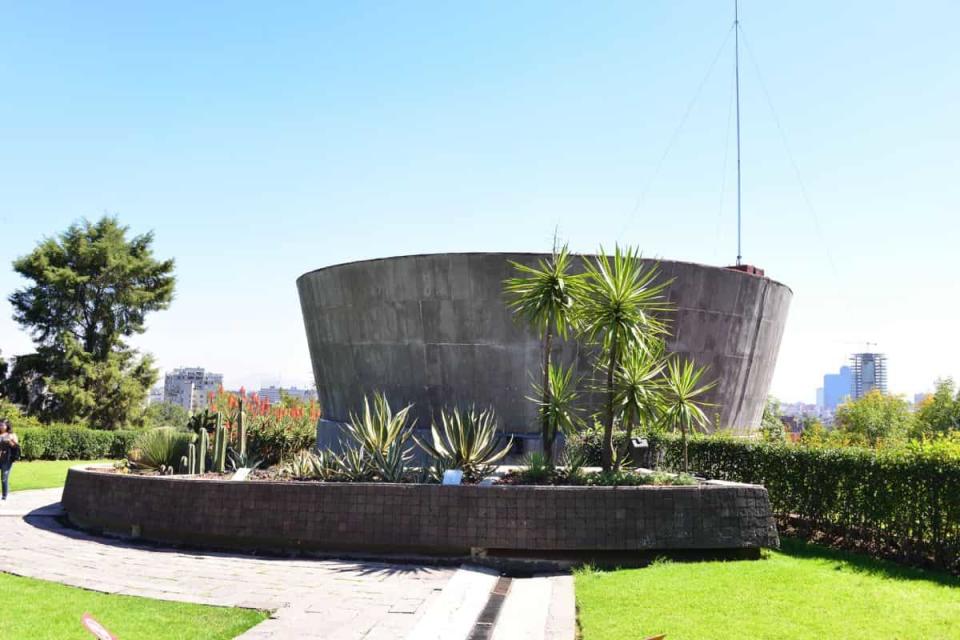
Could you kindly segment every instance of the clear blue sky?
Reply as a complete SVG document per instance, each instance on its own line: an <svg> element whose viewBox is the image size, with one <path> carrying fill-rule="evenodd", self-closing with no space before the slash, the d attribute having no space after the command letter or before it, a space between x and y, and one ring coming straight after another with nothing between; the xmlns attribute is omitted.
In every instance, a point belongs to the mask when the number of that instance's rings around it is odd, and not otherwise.
<svg viewBox="0 0 960 640"><path fill-rule="evenodd" d="M268 3L23 3L5 6L0 31L0 346L7 355L29 349L30 342L11 321L6 296L21 284L5 264L79 217L115 213L136 232L156 230L156 253L177 258L179 285L174 307L153 317L138 345L154 353L163 368L197 364L226 373L228 384L309 381L310 370L294 281L300 273L324 265L367 257L437 251L548 250L555 225L576 251L619 242L638 244L647 255L719 264L731 263L736 253L731 106L733 43L730 38L673 145L669 142L730 29L731 2L653 2L331 3L315 6ZM936 376L960 372L956 325L960 304L955 246L960 235L960 50L956 38L960 2L767 2L743 0L741 14L746 40L742 71L745 259L793 288L795 295L772 391L786 400L811 400L824 372L838 368L858 341L874 341L889 354L892 390L911 394L928 388ZM752 60L756 60L813 207L807 205Z"/></svg>

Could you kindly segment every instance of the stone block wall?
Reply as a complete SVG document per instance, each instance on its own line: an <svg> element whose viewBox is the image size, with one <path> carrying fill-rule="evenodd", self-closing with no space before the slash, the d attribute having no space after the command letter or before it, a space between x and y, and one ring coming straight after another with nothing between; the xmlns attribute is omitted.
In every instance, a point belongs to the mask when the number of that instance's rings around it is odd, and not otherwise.
<svg viewBox="0 0 960 640"><path fill-rule="evenodd" d="M163 542L245 549L405 552L439 554L463 554L477 548L509 552L621 551L779 547L779 540L765 487L728 483L712 483L687 487L616 487L450 486L404 484L241 482L200 480L191 478L123 475L93 470L70 469L62 501L71 522L82 528Z"/></svg>

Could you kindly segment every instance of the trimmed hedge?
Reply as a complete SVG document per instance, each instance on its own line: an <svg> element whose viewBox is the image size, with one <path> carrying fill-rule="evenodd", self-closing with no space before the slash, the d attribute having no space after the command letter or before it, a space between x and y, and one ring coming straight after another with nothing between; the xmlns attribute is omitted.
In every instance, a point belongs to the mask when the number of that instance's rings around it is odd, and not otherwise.
<svg viewBox="0 0 960 640"><path fill-rule="evenodd" d="M726 437L699 436L688 441L690 471L708 478L764 485L768 491L773 509L779 516L794 517L823 530L840 529L868 542L893 544L907 552L928 555L938 564L955 570L960 569L960 447L949 442L910 446L895 450L872 450L853 448L818 448L786 444L773 444ZM646 436L652 447L663 452L665 466L674 470L682 467L682 448L679 437L671 435ZM600 461L600 437L593 429L570 439L568 446L587 455L587 464L598 465ZM624 443L621 434L614 442Z"/></svg>
<svg viewBox="0 0 960 640"><path fill-rule="evenodd" d="M125 457L140 431L106 431L80 427L53 426L40 428L23 428L16 431L20 441L23 460L72 460L111 458L118 459Z"/></svg>
<svg viewBox="0 0 960 640"><path fill-rule="evenodd" d="M908 448L892 451L879 451L851 448L819 448L708 437L692 439L687 446L691 469L712 478L765 485L768 491L774 511L779 515L798 518L820 528L839 528L865 539L898 544L909 550L930 554L938 564L948 567L956 566L960 552L960 457L947 449L934 446ZM682 449L677 439L660 437L655 442L665 448L667 464L675 468L682 464Z"/></svg>

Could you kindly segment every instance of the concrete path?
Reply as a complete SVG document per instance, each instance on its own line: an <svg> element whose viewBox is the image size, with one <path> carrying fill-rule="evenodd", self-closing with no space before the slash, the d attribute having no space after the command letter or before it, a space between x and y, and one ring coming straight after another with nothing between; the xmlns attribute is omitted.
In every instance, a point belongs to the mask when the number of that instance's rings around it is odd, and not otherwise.
<svg viewBox="0 0 960 640"><path fill-rule="evenodd" d="M190 551L97 537L66 527L58 520L60 489L15 492L0 507L0 537L11 552L0 555L0 571L111 593L213 605L245 607L272 611L272 617L239 637L246 639L326 638L332 640L396 638L457 640L468 638L498 576L489 570L466 566L458 568L360 561L291 559L225 553ZM498 639L573 640L575 631L572 580L568 576L514 580L493 634Z"/></svg>

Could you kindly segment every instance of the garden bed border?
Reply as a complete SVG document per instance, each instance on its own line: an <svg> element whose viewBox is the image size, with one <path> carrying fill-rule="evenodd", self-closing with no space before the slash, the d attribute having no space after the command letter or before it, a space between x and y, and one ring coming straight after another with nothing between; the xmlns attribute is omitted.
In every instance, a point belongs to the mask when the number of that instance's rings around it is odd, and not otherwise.
<svg viewBox="0 0 960 640"><path fill-rule="evenodd" d="M84 529L166 543L250 550L359 551L462 555L485 550L523 555L541 552L620 552L692 549L750 549L779 547L779 540L766 489L762 486L712 481L696 486L577 487L571 486L449 486L418 484L350 483L203 480L181 476L145 476L98 471L94 466L69 469L62 502L71 524Z"/></svg>

